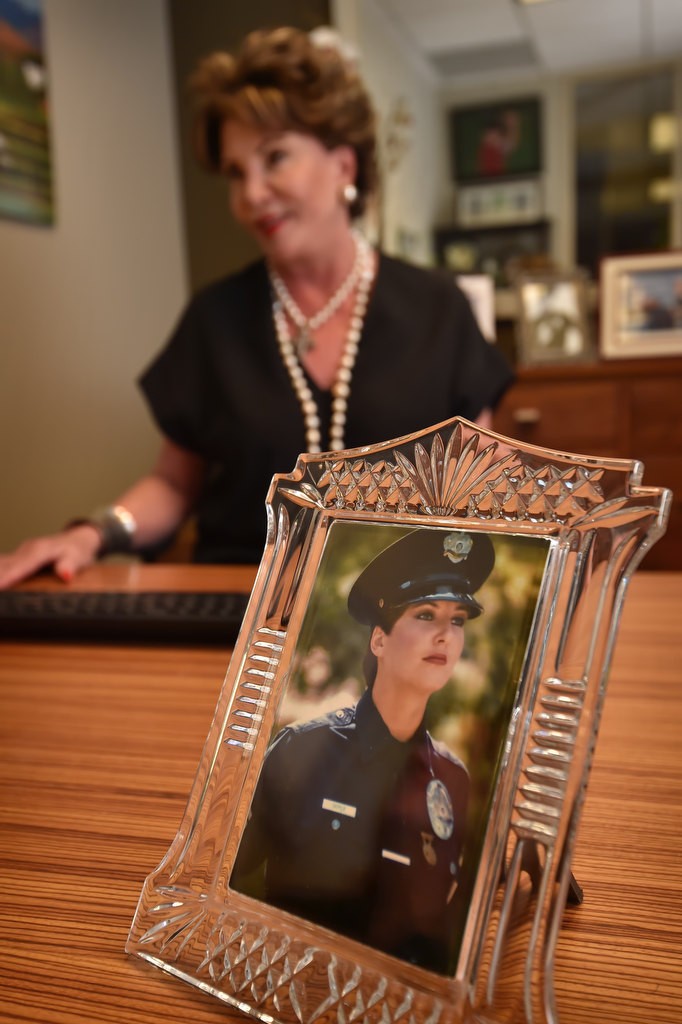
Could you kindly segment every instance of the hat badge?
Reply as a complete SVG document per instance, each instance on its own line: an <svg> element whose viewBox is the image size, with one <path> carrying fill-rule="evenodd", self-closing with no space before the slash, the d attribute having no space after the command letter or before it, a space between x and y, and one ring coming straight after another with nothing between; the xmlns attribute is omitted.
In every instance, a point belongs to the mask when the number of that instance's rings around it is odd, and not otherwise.
<svg viewBox="0 0 682 1024"><path fill-rule="evenodd" d="M458 563L465 560L468 556L473 546L473 539L469 534L451 533L444 538L443 545L443 554L453 563Z"/></svg>

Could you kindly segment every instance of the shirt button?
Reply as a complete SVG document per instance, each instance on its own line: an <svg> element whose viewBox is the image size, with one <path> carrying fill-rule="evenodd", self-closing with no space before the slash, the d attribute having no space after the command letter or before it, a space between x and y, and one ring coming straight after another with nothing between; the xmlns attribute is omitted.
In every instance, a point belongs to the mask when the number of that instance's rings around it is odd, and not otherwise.
<svg viewBox="0 0 682 1024"><path fill-rule="evenodd" d="M340 823L339 819L335 818L331 820L331 826L333 830L338 830L340 827Z"/></svg>

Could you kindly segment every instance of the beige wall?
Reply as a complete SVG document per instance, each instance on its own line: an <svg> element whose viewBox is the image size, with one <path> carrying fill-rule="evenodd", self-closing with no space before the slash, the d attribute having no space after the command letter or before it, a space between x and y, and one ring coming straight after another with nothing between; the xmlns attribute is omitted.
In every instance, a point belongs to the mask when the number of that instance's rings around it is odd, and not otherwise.
<svg viewBox="0 0 682 1024"><path fill-rule="evenodd" d="M167 335L187 295L184 261L167 22L163 0L45 0L46 43L50 88L57 221L53 228L37 228L0 219L0 551L37 531L46 531L111 499L149 464L159 442L133 380Z"/></svg>

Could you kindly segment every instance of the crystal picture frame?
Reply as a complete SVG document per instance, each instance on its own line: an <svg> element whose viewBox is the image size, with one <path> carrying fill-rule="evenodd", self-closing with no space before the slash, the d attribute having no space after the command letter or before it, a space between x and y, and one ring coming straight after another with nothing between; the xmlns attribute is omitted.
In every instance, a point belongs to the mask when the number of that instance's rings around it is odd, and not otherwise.
<svg viewBox="0 0 682 1024"><path fill-rule="evenodd" d="M521 443L457 418L416 434L361 449L300 456L292 473L274 477L267 499L268 539L239 637L233 652L184 816L166 855L144 882L126 950L261 1021L285 1024L344 1021L446 1024L503 1024L514 1007L529 1024L557 1024L552 973L555 944L572 883L571 858L597 735L620 613L631 574L667 524L671 492L642 484L642 463L555 452ZM436 957L409 952L340 924L283 905L266 893L231 884L236 861L243 853L268 755L282 729L340 714L344 727L362 690L358 663L366 635L347 613L347 596L359 574L392 543L419 532L445 553L485 543L495 552L494 566L476 594L484 614L463 626L466 647L427 728L467 766L473 793L454 882L442 905L453 906ZM400 923L412 883L427 903L438 887L427 879L434 845L441 856L437 822L435 832L412 857L387 853L415 882L398 887L386 907ZM325 842L363 816L323 789L327 773L310 772L310 792L326 801ZM300 839L303 813L292 804L283 816ZM296 763L284 761L284 794ZM367 789L378 772L369 762Z"/></svg>

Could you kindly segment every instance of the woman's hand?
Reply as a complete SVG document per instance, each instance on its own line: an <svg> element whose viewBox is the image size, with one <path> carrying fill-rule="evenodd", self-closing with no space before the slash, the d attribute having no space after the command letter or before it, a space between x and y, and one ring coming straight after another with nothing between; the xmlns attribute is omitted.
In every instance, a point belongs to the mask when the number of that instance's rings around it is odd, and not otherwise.
<svg viewBox="0 0 682 1024"><path fill-rule="evenodd" d="M51 565L56 575L64 581L70 581L75 574L96 560L102 540L99 530L91 524L81 524L56 534L27 540L22 543L13 552L0 556L0 590L9 587Z"/></svg>
<svg viewBox="0 0 682 1024"><path fill-rule="evenodd" d="M206 467L203 459L164 438L155 466L151 473L139 480L115 502L128 510L137 525L133 543L135 549L150 547L171 537L192 509L202 486ZM25 541L13 552L0 556L0 590L9 587L51 565L56 575L64 581L70 581L75 574L95 561L102 545L102 535L93 523L81 523L58 533Z"/></svg>

